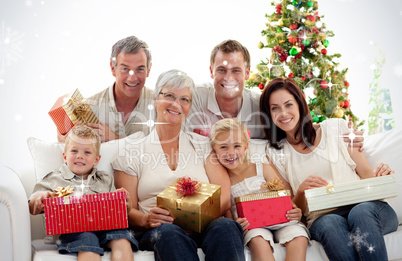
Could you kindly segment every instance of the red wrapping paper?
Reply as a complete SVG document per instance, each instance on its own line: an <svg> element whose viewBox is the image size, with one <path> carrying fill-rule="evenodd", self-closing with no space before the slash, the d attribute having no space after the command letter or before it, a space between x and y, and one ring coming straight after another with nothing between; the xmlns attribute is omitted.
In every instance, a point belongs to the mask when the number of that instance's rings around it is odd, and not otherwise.
<svg viewBox="0 0 402 261"><path fill-rule="evenodd" d="M111 192L109 193L103 193L80 196L70 196L55 198L50 198L44 199L46 226L46 231L47 235L63 234L90 231L109 230L113 229L128 228L128 221L126 205L126 192Z"/></svg>
<svg viewBox="0 0 402 261"><path fill-rule="evenodd" d="M287 211L292 209L292 207L290 195L290 191L285 190L283 191L273 192L269 192L257 194L251 194L235 198L235 200L237 211L239 217L246 217L250 225L247 229L250 229L268 226L289 222L286 216Z"/></svg>

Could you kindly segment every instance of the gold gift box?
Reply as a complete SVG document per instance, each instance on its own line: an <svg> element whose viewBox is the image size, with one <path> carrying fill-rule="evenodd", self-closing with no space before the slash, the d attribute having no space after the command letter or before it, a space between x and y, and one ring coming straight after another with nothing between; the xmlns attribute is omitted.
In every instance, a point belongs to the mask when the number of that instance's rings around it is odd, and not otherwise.
<svg viewBox="0 0 402 261"><path fill-rule="evenodd" d="M200 232L213 220L220 216L220 205L221 187L217 185L200 182L200 186L196 193L186 196L181 195L176 192L176 186L177 180L168 187L157 196L157 206L169 210L171 215L174 219L174 223L184 229L196 232Z"/></svg>

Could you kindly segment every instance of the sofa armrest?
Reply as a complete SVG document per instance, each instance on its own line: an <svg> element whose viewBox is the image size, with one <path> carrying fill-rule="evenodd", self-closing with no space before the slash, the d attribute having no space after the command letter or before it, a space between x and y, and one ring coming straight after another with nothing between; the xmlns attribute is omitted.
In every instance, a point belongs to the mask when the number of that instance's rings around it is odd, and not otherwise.
<svg viewBox="0 0 402 261"><path fill-rule="evenodd" d="M0 165L0 232L0 251L3 260L27 260L25 261L31 260L31 251L30 218L28 203L25 191L19 178L15 172L8 168Z"/></svg>

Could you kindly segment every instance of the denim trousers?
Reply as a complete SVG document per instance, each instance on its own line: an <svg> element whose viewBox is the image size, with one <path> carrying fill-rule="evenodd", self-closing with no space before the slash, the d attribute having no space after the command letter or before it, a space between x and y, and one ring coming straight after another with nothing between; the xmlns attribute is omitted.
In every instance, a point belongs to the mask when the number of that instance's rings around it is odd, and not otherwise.
<svg viewBox="0 0 402 261"><path fill-rule="evenodd" d="M314 221L310 229L312 239L320 242L323 246L329 260L349 261L360 260L387 261L388 257L383 235L395 231L398 226L398 219L396 213L388 203L381 201L370 201L355 205L345 211L334 214L328 214L321 217Z"/></svg>
<svg viewBox="0 0 402 261"><path fill-rule="evenodd" d="M243 241L243 231L240 225L233 220L226 218L219 218L210 222L201 233L190 236L181 228L174 224L163 224L153 229L148 230L139 238L140 250L145 250L154 251L155 260L184 260L188 261L195 260L199 260L196 248L201 247L205 255L205 260L222 261L226 260L228 261L245 260Z"/></svg>

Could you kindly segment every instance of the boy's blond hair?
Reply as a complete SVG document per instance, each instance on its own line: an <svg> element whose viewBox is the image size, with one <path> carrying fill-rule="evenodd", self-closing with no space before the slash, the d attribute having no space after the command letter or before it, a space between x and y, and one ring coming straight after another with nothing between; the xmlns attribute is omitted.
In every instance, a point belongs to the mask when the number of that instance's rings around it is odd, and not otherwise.
<svg viewBox="0 0 402 261"><path fill-rule="evenodd" d="M85 125L77 125L72 128L69 132L66 138L65 143L65 148L64 152L66 153L67 150L70 145L70 141L74 139L73 136L89 140L93 140L94 149L95 149L96 156L98 156L100 152L100 147L101 141L99 135L91 128Z"/></svg>
<svg viewBox="0 0 402 261"><path fill-rule="evenodd" d="M239 119L235 118L228 118L220 120L214 124L209 135L209 139L212 149L214 149L214 147L217 143L216 141L216 137L220 134L226 132L237 131L239 132L241 136L242 142L248 144L248 134L247 129L245 126ZM249 162L249 155L248 150L245 155L245 162Z"/></svg>

